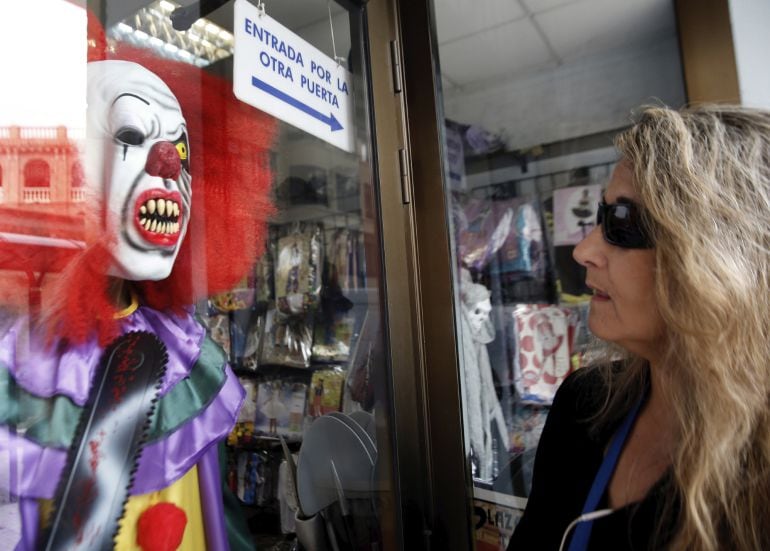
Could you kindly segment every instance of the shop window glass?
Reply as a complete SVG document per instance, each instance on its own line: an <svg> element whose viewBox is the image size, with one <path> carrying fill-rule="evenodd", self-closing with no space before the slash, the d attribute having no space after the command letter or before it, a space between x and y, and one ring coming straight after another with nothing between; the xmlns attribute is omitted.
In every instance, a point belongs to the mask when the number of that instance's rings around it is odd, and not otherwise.
<svg viewBox="0 0 770 551"><path fill-rule="evenodd" d="M201 14L185 22L187 10L167 1L89 1L86 7L64 0L45 0L46 9L35 13L34 51L20 51L15 84L30 97L25 123L0 112L0 136L26 151L38 146L53 154L23 163L23 188L11 215L0 220L0 349L0 374L15 382L0 389L0 402L25 404L0 420L0 521L10 546L43 547L36 538L59 538L53 548L73 548L83 522L96 542L91 548L111 547L114 533L118 548L149 547L159 538L212 549L293 546L303 530L350 548L375 548L396 533L391 458L378 453L377 442L391 442L388 381L380 238L369 98L365 13L359 2L264 2L264 13L247 0L200 2ZM234 94L234 81L248 72L249 91L260 83L270 98L248 103ZM47 82L61 83L56 102L39 94L46 88L25 67L47 67ZM45 509L36 505L38 497L53 499L52 533L33 534ZM247 69L238 69L236 34L242 33L262 55L246 56ZM32 19L28 3L19 0L15 22ZM31 452L21 460L7 450L18 444ZM93 381L103 376L109 392L97 395ZM7 97L22 113L25 93ZM100 493L115 499L91 500L95 479ZM101 419L102 425L77 425L85 418ZM34 357L11 353L23 345ZM22 483L9 482L9 473L17 473ZM63 75L53 76L61 64L69 67ZM45 458L49 476L38 475ZM7 52L17 45L1 42Z"/></svg>
<svg viewBox="0 0 770 551"><path fill-rule="evenodd" d="M651 103L682 107L685 97L673 4L670 0L622 2L599 0L536 2L482 3L434 2L443 109L445 180L452 247L466 450L473 486L476 549L503 549L527 502L538 440L556 389L568 374L590 361L585 354L590 337L586 324L589 295L584 270L571 258L575 244L594 227L597 205L618 159L612 138L630 124L634 108Z"/></svg>

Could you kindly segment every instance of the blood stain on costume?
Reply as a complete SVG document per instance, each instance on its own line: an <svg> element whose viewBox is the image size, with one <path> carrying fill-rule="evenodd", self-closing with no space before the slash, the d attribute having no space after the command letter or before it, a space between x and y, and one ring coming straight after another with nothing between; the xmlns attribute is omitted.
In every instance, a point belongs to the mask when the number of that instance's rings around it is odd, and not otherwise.
<svg viewBox="0 0 770 551"><path fill-rule="evenodd" d="M95 474L99 466L100 459L102 456L100 448L106 434L104 431L100 431L98 439L91 440L89 443L89 448L91 455L89 461L89 465L93 474Z"/></svg>

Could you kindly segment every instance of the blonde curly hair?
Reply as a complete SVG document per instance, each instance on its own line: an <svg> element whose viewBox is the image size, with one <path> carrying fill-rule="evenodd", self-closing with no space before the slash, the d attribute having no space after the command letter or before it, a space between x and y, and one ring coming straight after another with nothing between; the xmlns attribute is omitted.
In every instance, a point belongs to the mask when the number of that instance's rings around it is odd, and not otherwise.
<svg viewBox="0 0 770 551"><path fill-rule="evenodd" d="M670 549L770 549L770 112L736 106L710 105L677 111L660 107L645 107L634 125L615 139L621 156L633 167L633 182L655 242L657 303L666 327L663 384L679 434L672 469L675 491L663 511L680 511ZM647 363L631 358L621 380L615 379L603 419L616 418L640 392L648 375Z"/></svg>

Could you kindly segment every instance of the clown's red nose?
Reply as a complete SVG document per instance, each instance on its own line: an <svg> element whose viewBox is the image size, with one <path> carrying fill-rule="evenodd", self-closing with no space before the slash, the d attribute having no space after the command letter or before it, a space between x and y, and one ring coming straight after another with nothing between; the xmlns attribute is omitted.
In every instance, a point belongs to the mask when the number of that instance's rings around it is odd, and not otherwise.
<svg viewBox="0 0 770 551"><path fill-rule="evenodd" d="M165 179L174 179L178 178L181 168L181 163L179 154L175 146L171 142L163 141L154 144L151 148L145 166L145 171L152 176L158 176Z"/></svg>

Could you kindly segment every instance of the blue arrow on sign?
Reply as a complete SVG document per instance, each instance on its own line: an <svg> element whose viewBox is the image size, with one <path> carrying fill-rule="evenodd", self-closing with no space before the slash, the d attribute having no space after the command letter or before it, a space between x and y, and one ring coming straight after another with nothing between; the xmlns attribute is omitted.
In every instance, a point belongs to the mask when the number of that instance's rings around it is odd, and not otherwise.
<svg viewBox="0 0 770 551"><path fill-rule="evenodd" d="M343 129L343 127L331 112L328 116L302 102L282 91L261 80L256 77L252 76L252 85L268 93L324 123L329 125L332 132Z"/></svg>

